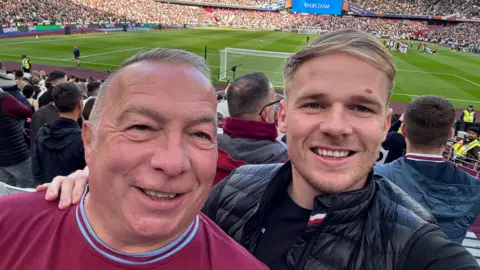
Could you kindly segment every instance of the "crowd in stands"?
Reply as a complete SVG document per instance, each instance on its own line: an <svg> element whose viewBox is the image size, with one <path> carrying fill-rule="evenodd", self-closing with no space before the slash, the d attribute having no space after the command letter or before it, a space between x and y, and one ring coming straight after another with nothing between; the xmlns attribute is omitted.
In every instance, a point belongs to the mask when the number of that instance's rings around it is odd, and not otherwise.
<svg viewBox="0 0 480 270"><path fill-rule="evenodd" d="M6 1L2 0L0 2L0 22L3 24L14 25L17 23L41 23L45 21L54 22L101 21L115 21L119 19L114 13L110 13L103 11L84 5L76 3L71 0L57 0L53 1L43 0L10 0Z"/></svg>
<svg viewBox="0 0 480 270"><path fill-rule="evenodd" d="M271 6L279 3L283 3L284 6L285 1L273 0L181 0L179 1L192 2L197 2L200 4L215 4L234 5L247 6L251 7L255 7L259 8L260 7Z"/></svg>
<svg viewBox="0 0 480 270"><path fill-rule="evenodd" d="M457 43L462 44L480 43L480 23L461 23L454 26L440 28L425 33L425 38L436 39L438 42L450 40Z"/></svg>
<svg viewBox="0 0 480 270"><path fill-rule="evenodd" d="M330 31L342 28L356 28L375 34L405 37L427 30L426 22L406 20L393 20L346 16L338 17L328 16L299 15L274 12L248 11L208 8L155 2L154 0L141 0L137 1L129 0L64 0L48 1L42 0L30 2L23 0L0 1L0 16L4 23L11 24L18 22L41 22L45 20L66 23L74 21L83 22L117 22L121 21L136 22L157 22L167 24L192 24L263 28L281 28L318 27ZM441 28L430 32L426 36L444 40L451 38L458 41L475 42L480 38L479 24L469 23L464 23L457 26ZM359 2L363 5L376 7L380 9L384 6L398 11L403 10L413 14L424 12L421 7L429 7L428 1L424 0L416 2L404 1L383 2L379 0ZM473 4L476 1L468 1Z"/></svg>
<svg viewBox="0 0 480 270"><path fill-rule="evenodd" d="M398 14L421 15L430 15L449 16L465 18L479 18L480 2L477 0L464 1L466 0L442 0L438 1L430 0L353 0L352 3L358 5L362 8L377 13Z"/></svg>

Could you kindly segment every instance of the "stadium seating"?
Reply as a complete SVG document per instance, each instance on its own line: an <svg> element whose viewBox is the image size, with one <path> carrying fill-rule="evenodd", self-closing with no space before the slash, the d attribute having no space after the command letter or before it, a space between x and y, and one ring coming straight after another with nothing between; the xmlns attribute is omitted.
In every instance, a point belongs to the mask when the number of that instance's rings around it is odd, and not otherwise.
<svg viewBox="0 0 480 270"><path fill-rule="evenodd" d="M466 1L452 0L352 0L351 2L365 9L378 13L400 14L421 15L436 15L472 18L479 17L480 13L480 2L477 0Z"/></svg>

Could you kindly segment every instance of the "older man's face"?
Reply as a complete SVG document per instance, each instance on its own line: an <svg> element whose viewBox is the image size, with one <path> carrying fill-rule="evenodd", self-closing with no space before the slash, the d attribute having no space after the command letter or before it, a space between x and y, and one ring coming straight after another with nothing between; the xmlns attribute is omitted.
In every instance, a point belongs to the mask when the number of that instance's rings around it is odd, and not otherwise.
<svg viewBox="0 0 480 270"><path fill-rule="evenodd" d="M115 76L106 96L106 102L101 114L98 130L88 128L85 137L86 156L91 175L89 196L86 201L102 212L112 228L107 228L113 233L132 235L141 240L158 242L174 238L180 234L190 225L208 197L216 170L217 153L216 142L216 98L210 82L194 68L188 65L172 64L153 62L141 62L123 69ZM93 138L89 138L89 132Z"/></svg>
<svg viewBox="0 0 480 270"><path fill-rule="evenodd" d="M384 140L389 127L391 114L387 108L387 94L388 80L385 74L369 64L355 57L341 53L311 59L301 66L296 73L287 101L286 107L282 107L279 115L281 131L286 132L289 155L293 164L293 176L302 182L323 193L337 193L361 188L365 182L366 176L370 171L378 156L380 144Z"/></svg>

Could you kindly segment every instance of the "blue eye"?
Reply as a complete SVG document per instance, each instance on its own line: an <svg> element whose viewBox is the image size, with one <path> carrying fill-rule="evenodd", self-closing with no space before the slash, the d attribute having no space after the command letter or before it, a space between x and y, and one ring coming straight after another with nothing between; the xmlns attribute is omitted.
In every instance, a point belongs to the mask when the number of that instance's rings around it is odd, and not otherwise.
<svg viewBox="0 0 480 270"><path fill-rule="evenodd" d="M311 103L307 104L304 106L310 109L319 109L321 108L320 104L316 103Z"/></svg>
<svg viewBox="0 0 480 270"><path fill-rule="evenodd" d="M360 105L358 105L354 107L355 110L359 112L370 112L372 111L368 108Z"/></svg>

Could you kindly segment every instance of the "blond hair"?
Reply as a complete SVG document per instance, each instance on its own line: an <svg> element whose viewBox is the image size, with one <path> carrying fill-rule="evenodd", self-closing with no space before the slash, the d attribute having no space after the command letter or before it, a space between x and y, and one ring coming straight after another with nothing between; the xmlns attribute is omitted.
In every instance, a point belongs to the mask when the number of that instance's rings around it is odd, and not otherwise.
<svg viewBox="0 0 480 270"><path fill-rule="evenodd" d="M284 94L287 99L289 90L290 91L296 72L301 65L313 58L339 52L348 54L359 58L369 63L386 74L389 81L388 90L388 99L390 99L394 86L394 79L396 75L396 69L392 57L386 49L373 37L359 30L353 29L343 29L334 31L321 36L310 44L306 46L298 52L290 56L286 62L283 75L284 79Z"/></svg>

